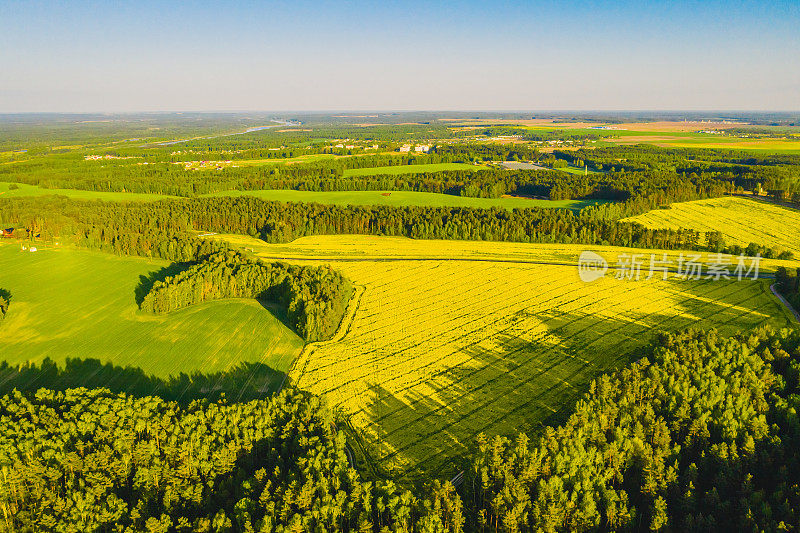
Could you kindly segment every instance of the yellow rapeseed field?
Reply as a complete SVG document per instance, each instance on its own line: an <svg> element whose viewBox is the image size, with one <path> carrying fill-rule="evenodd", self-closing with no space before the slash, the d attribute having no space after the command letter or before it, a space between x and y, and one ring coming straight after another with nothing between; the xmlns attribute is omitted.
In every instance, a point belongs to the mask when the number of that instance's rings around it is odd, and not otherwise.
<svg viewBox="0 0 800 533"><path fill-rule="evenodd" d="M658 209L625 220L638 222L650 228L689 228L705 232L720 231L724 236L727 244L737 244L745 246L752 242L793 252L796 257L800 257L800 211L767 202L740 197L723 197L719 198L672 204L669 209Z"/></svg>
<svg viewBox="0 0 800 533"><path fill-rule="evenodd" d="M350 415L352 424L359 431L374 465L401 475L414 476L425 472L454 473L460 468L451 460L467 452L478 432L508 434L522 430L532 433L570 410L595 376L628 363L637 350L653 340L655 331L714 326L725 332L770 323L783 328L794 321L770 294L767 281L661 280L661 276L637 281L615 280L613 271L591 284L580 281L574 260L582 247L479 242L426 241L368 236L307 237L286 245L267 245L242 236L229 240L266 258L291 258L293 262L322 260L340 270L362 288L351 305L354 312L333 341L308 346L289 372L296 385L318 394Z"/></svg>

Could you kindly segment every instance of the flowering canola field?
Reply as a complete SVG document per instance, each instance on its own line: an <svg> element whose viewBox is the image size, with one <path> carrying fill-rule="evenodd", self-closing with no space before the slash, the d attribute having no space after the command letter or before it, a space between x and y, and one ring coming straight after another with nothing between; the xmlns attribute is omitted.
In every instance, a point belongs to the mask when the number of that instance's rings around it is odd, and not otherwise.
<svg viewBox="0 0 800 533"><path fill-rule="evenodd" d="M720 231L724 236L726 244L738 244L745 247L752 242L793 252L796 257L800 257L800 211L767 202L738 197L724 197L718 198L672 204L669 209L657 209L625 220L638 222L649 228L688 228L705 232Z"/></svg>
<svg viewBox="0 0 800 533"><path fill-rule="evenodd" d="M426 472L455 473L460 469L453 459L469 450L477 433L511 434L521 430L533 432L567 412L595 376L626 364L660 330L714 326L725 332L767 323L786 328L793 320L769 292L768 281L702 280L616 280L612 274L591 283L581 282L571 257L576 257L581 247L428 241L363 236L306 237L287 245L267 245L242 237L237 241L262 257L323 260L350 277L361 289L351 305L352 312L335 340L308 346L289 372L296 385L318 394L347 413L374 465L381 469L412 477ZM508 258L538 260L556 259L554 264L513 263Z"/></svg>

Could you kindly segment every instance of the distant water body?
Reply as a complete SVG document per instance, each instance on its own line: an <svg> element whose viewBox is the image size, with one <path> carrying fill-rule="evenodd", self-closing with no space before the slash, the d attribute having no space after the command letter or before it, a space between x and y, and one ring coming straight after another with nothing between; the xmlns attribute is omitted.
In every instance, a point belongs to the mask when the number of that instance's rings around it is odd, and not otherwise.
<svg viewBox="0 0 800 533"><path fill-rule="evenodd" d="M270 122L275 122L276 124L261 126L251 127L241 132L230 133L204 137L200 137L153 143L158 146L165 146L177 144L200 139L212 139L226 136L241 135L282 126L298 126L302 124L300 122L274 119Z"/></svg>

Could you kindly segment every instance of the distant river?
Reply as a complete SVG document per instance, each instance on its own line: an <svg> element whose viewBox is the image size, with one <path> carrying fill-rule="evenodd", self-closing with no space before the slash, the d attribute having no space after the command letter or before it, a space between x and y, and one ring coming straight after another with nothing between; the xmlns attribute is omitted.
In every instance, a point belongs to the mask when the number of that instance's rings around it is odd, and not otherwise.
<svg viewBox="0 0 800 533"><path fill-rule="evenodd" d="M204 137L200 137L153 143L156 145L161 146L165 146L177 144L194 140L219 138L220 137L236 135L241 135L263 130L269 129L282 126L298 126L302 124L300 122L274 119L270 122L275 122L276 124L261 126L251 127L241 132L230 133Z"/></svg>

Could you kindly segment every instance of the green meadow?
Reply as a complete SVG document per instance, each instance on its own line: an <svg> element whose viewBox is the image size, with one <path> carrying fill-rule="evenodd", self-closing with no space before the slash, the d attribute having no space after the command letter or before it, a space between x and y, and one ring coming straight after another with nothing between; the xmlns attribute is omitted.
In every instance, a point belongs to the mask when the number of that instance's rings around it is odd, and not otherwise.
<svg viewBox="0 0 800 533"><path fill-rule="evenodd" d="M322 204L349 205L425 206L440 207L468 207L485 208L500 207L508 209L538 207L571 209L575 211L604 202L603 200L560 200L556 201L518 197L500 198L476 198L434 193L406 191L308 191L286 190L261 190L247 191L232 190L208 194L202 196L252 196L271 201L288 202L314 202ZM155 201L167 198L177 198L169 195L91 191L72 189L48 189L26 184L18 184L18 189L9 189L10 183L0 182L0 198L54 195L61 195L76 199L114 201L118 202L131 201ZM406 167L384 167L385 168L410 168Z"/></svg>
<svg viewBox="0 0 800 533"><path fill-rule="evenodd" d="M52 189L21 183L17 183L15 189L9 188L13 183L4 182L0 182L0 198L26 197L33 196L60 195L76 199L100 200L121 202L126 201L154 201L171 197L166 195L143 193L111 192L94 191L73 189Z"/></svg>
<svg viewBox="0 0 800 533"><path fill-rule="evenodd" d="M532 131L567 131L571 134L578 135L598 135L602 139L597 141L597 146L609 146L633 144L652 144L665 147L688 148L727 149L772 153L800 154L800 141L796 138L756 138L738 137L726 134L712 134L695 131L675 131L671 130L661 131L634 129L607 129L573 128L563 125L537 125L533 126L513 125L518 129L526 129Z"/></svg>
<svg viewBox="0 0 800 533"><path fill-rule="evenodd" d="M458 170L469 170L474 171L486 167L482 165L477 165L465 163L434 163L430 164L425 164L403 165L375 167L370 168L348 169L344 171L344 177L356 176L385 175L395 175L417 173L434 172Z"/></svg>
<svg viewBox="0 0 800 533"><path fill-rule="evenodd" d="M274 190L240 191L235 190L211 194L207 196L253 196L266 200L286 202L314 202L322 204L349 205L425 206L442 207L468 207L485 208L500 207L508 209L537 207L570 209L578 211L586 207L605 202L601 200L548 200L517 197L499 198L476 198L434 193L406 191L321 191Z"/></svg>
<svg viewBox="0 0 800 533"><path fill-rule="evenodd" d="M568 173L577 175L592 174L600 174L600 172L572 166L567 166L569 167L558 168L554 170Z"/></svg>
<svg viewBox="0 0 800 533"><path fill-rule="evenodd" d="M134 296L141 277L160 270L169 263L159 260L119 256L70 248L43 247L34 253L22 251L19 244L1 243L0 248L1 288L11 292L10 307L6 318L0 322L0 359L13 365L29 361L38 363L47 357L62 365L68 358L95 358L121 366L139 367L148 374L163 378L182 373L223 371L245 362L261 362L278 371L286 371L303 346L303 340L255 300L224 300L206 303L165 315L155 316L139 311Z"/></svg>

